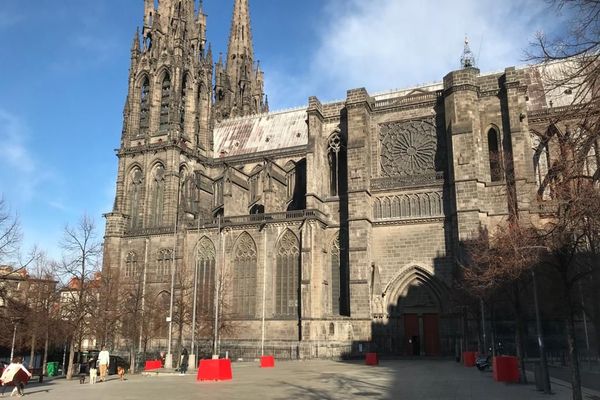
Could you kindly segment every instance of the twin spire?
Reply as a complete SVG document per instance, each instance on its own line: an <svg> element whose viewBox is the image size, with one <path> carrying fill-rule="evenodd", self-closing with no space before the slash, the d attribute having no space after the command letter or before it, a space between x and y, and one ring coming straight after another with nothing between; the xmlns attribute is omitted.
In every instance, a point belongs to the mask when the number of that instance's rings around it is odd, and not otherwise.
<svg viewBox="0 0 600 400"><path fill-rule="evenodd" d="M217 120L266 112L268 107L264 90L264 75L255 61L249 9L249 0L234 0L234 4L226 63L220 58L211 74L214 72L214 114ZM136 59L138 54L150 52L153 58L158 59L165 53L179 56L184 60L200 60L212 69L213 61L211 51L205 52L206 34L206 15L202 12L202 0L144 0L144 25L142 33L143 43L139 43L139 34L135 35L132 47L132 59Z"/></svg>
<svg viewBox="0 0 600 400"><path fill-rule="evenodd" d="M235 63L236 59L245 58L252 60L254 55L252 37L248 0L235 0L229 41L227 62L228 68Z"/></svg>

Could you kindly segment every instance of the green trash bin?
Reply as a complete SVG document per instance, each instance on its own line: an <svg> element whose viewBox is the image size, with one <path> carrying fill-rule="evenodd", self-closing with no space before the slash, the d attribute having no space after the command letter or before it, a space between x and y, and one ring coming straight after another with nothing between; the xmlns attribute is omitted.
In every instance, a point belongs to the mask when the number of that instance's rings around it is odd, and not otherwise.
<svg viewBox="0 0 600 400"><path fill-rule="evenodd" d="M48 362L47 365L47 376L50 377L56 376L58 371L58 362Z"/></svg>

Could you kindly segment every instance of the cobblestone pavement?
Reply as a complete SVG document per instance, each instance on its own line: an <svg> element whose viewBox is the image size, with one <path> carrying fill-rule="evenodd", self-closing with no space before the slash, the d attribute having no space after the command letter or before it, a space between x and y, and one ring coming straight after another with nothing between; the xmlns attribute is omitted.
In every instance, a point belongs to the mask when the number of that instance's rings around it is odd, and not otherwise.
<svg viewBox="0 0 600 400"><path fill-rule="evenodd" d="M554 395L549 397L537 392L534 385L505 384L494 382L490 372L482 373L473 368L466 368L452 361L432 360L383 360L379 366L370 367L358 362L343 362L315 360L302 362L278 362L274 369L262 369L253 363L233 363L233 380L226 382L197 382L192 374L184 376L166 374L155 376L128 376L126 381L122 382L113 377L107 382L94 385L80 384L78 380L68 381L58 379L40 384L32 384L26 388L26 398L37 399L86 400L142 400L167 399L171 400L208 399L214 400L225 399L361 399L428 399L443 400L450 399L521 400L540 399L565 400L570 399L570 389L563 385L553 385ZM600 399L598 392L586 391L585 400Z"/></svg>

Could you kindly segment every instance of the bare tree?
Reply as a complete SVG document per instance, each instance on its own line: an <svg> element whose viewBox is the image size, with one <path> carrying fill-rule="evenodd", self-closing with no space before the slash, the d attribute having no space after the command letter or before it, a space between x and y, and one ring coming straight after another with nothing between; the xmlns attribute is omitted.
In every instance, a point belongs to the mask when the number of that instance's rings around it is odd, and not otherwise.
<svg viewBox="0 0 600 400"><path fill-rule="evenodd" d="M98 263L101 252L101 244L96 239L96 228L92 219L84 215L75 226L65 226L61 246L63 250L63 259L60 265L60 274L68 280L67 290L61 299L63 315L72 328L72 334L70 338L67 379L71 379L74 373L74 353L81 350L81 343L89 327L87 323L94 313L93 305L97 304L97 298L94 294L93 285L94 275L98 270Z"/></svg>
<svg viewBox="0 0 600 400"><path fill-rule="evenodd" d="M515 217L497 226L491 234L485 229L480 229L479 236L466 245L468 263L463 269L463 281L468 291L483 299L490 300L499 295L503 298L509 299L514 312L516 328L515 337L517 356L520 360L521 381L526 383L526 374L524 361L525 321L522 303L522 286L526 284L524 277L527 272L536 265L539 253L535 233L531 227L523 227Z"/></svg>
<svg viewBox="0 0 600 400"><path fill-rule="evenodd" d="M27 331L31 336L30 357L32 368L33 366L35 355L38 345L38 339L43 339L43 348L42 367L44 371L46 367L51 337L51 331L55 323L56 316L55 311L55 306L59 301L59 295L57 285L57 263L49 259L45 254L41 253L33 266L33 272L31 277L27 295L27 300L29 309L27 322L28 326Z"/></svg>
<svg viewBox="0 0 600 400"><path fill-rule="evenodd" d="M570 103L554 109L549 113L553 129L545 140L553 143L555 148L553 162L539 192L549 189L556 209L548 221L543 221L539 233L540 244L547 247L549 254L545 264L550 266L562 292L569 354L570 358L573 399L582 400L581 384L577 344L575 340L575 316L581 309L581 297L576 292L581 282L589 282L598 279L598 220L600 213L599 205L600 158L600 0L551 0L551 6L569 16L568 26L558 30L554 37L539 33L529 53L529 59L542 63L542 69L552 64L544 78L547 83L546 97L561 96L570 99Z"/></svg>
<svg viewBox="0 0 600 400"><path fill-rule="evenodd" d="M5 202L4 198L0 198L0 263L7 263L9 259L17 255L22 236L18 219L15 215L11 215Z"/></svg>

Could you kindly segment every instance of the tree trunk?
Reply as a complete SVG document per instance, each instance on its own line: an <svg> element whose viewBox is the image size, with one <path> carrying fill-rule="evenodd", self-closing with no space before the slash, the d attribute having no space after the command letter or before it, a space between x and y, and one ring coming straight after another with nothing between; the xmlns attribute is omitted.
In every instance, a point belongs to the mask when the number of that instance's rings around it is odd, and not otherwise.
<svg viewBox="0 0 600 400"><path fill-rule="evenodd" d="M47 361L48 357L49 339L49 328L47 325L45 335L44 350L42 364L42 369L43 373L47 374Z"/></svg>
<svg viewBox="0 0 600 400"><path fill-rule="evenodd" d="M35 368L35 358L36 340L37 336L36 333L35 328L33 334L32 332L31 341L30 360L30 368Z"/></svg>
<svg viewBox="0 0 600 400"><path fill-rule="evenodd" d="M571 366L571 374L572 396L572 400L583 400L582 396L581 379L579 363L578 351L575 334L575 314L571 300L569 295L567 299L568 303L568 317L566 323L567 339L568 349Z"/></svg>
<svg viewBox="0 0 600 400"><path fill-rule="evenodd" d="M596 351L598 356L600 357L600 286L598 283L598 277L593 275L592 274L591 281L591 297L592 299L590 309L592 317L592 321L594 328L595 333Z"/></svg>
<svg viewBox="0 0 600 400"><path fill-rule="evenodd" d="M135 368L136 360L134 347L132 344L130 351L130 372L131 374L135 374L136 369Z"/></svg>
<svg viewBox="0 0 600 400"><path fill-rule="evenodd" d="M514 293L515 319L516 325L515 336L516 350L517 356L519 360L520 366L520 382L527 385L527 379L525 365L524 342L525 336L524 332L523 311L521 306L520 297L519 282L515 282Z"/></svg>
<svg viewBox="0 0 600 400"><path fill-rule="evenodd" d="M67 370L66 379L68 380L72 379L72 378L74 374L74 358L75 340L73 337L70 341L69 348L68 366Z"/></svg>

